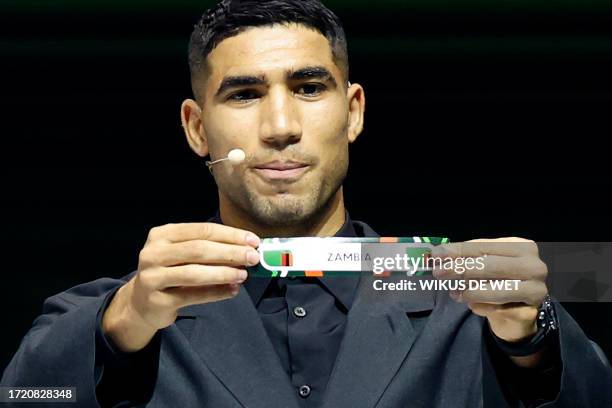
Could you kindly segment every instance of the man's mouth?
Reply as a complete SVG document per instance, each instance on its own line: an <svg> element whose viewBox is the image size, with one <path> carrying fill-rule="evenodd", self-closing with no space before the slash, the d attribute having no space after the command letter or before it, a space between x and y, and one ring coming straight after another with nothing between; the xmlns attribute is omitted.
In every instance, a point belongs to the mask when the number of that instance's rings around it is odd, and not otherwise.
<svg viewBox="0 0 612 408"><path fill-rule="evenodd" d="M292 161L280 161L276 160L269 162L253 166L254 171L263 178L270 181L276 180L283 181L296 181L301 175L307 171L310 166L304 163Z"/></svg>

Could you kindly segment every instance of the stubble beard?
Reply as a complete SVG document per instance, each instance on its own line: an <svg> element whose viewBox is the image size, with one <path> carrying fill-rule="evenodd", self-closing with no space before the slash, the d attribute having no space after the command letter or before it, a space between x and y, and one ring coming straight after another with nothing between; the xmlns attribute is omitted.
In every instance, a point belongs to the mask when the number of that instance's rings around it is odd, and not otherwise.
<svg viewBox="0 0 612 408"><path fill-rule="evenodd" d="M299 229L305 229L324 213L331 203L333 198L341 186L346 176L348 169L348 158L337 161L335 166L331 170L327 177L323 176L320 183L309 188L307 193L303 195L283 194L278 194L274 196L265 196L257 193L251 185L245 184L238 190L229 191L227 195L230 201L252 220L255 224L273 228L293 227Z"/></svg>

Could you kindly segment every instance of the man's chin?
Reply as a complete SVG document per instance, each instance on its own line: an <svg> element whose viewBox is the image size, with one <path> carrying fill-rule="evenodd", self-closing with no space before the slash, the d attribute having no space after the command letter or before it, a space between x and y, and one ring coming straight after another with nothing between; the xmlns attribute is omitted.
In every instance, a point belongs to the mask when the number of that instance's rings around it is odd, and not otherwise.
<svg viewBox="0 0 612 408"><path fill-rule="evenodd" d="M301 191L287 190L278 190L280 191L267 192L264 194L257 194L257 201L262 202L266 202L276 207L282 207L286 206L291 207L295 203L303 203L310 200L308 192Z"/></svg>
<svg viewBox="0 0 612 408"><path fill-rule="evenodd" d="M259 219L269 225L273 226L277 226L293 224L299 224L310 218L312 210L307 204L308 200L302 195L284 193L271 196L261 197L259 201L255 206L254 211Z"/></svg>

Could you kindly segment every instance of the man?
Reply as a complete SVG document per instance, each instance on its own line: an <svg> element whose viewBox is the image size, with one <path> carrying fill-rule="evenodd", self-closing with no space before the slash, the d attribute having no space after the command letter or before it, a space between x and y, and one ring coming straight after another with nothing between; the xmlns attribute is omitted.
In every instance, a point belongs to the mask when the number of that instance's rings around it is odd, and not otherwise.
<svg viewBox="0 0 612 408"><path fill-rule="evenodd" d="M341 188L348 169L348 147L362 132L365 107L364 88L348 82L348 59L343 29L337 17L316 0L250 1L224 1L207 12L192 33L189 58L195 99L182 102L181 117L188 143L197 155L222 160L234 147L245 151L244 163L221 162L210 167L218 187L219 212L210 222L168 225L152 228L139 257L138 270L121 279L101 279L75 287L46 300L43 314L35 322L2 377L2 386L75 386L78 406L223 407L422 407L530 405L559 406L611 406L612 371L603 355L558 303L541 310L557 314L544 331L537 324L538 311L546 297L546 269L533 242L518 239L480 240L438 248L436 254L449 258L487 256L484 270L474 272L466 278L490 277L522 280L518 290L419 294L375 293L370 276L351 278L249 279L248 268L259 263L257 248L262 237L323 236L378 236L367 224L349 220ZM437 277L453 279L453 271L435 270Z"/></svg>

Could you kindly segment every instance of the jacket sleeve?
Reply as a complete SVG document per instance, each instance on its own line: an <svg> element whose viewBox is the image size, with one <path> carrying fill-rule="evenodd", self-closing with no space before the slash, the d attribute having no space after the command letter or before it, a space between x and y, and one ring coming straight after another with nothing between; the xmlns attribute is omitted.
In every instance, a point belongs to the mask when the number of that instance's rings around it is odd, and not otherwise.
<svg viewBox="0 0 612 408"><path fill-rule="evenodd" d="M561 389L555 400L542 405L542 407L595 407L612 406L612 368L600 348L588 338L571 316L567 313L561 305L557 303L555 307L559 321L559 341L562 366L561 383Z"/></svg>
<svg viewBox="0 0 612 408"><path fill-rule="evenodd" d="M489 343L484 369L485 379L489 375L494 376L497 381L486 380L483 385L488 389L483 390L485 397L500 393L491 391L495 383L505 396L505 406L520 407L595 407L612 406L612 369L606 357L597 344L589 340L578 325L559 303L554 304L559 323L558 337L552 346L554 366L538 370L516 368L505 355L500 359L500 350L494 350L493 343ZM525 404L520 401L517 384L530 395L544 398L531 398L531 403ZM494 406L485 402L485 406Z"/></svg>
<svg viewBox="0 0 612 408"><path fill-rule="evenodd" d="M108 368L122 367L135 361L133 357L111 352L103 347L105 339L101 338L101 313L117 290L125 283L131 275L120 279L104 278L76 286L64 292L55 295L45 300L42 314L35 319L32 327L22 340L18 349L3 374L0 385L12 387L76 387L76 406L91 407L100 406L96 393L96 388L103 379L103 374Z"/></svg>

